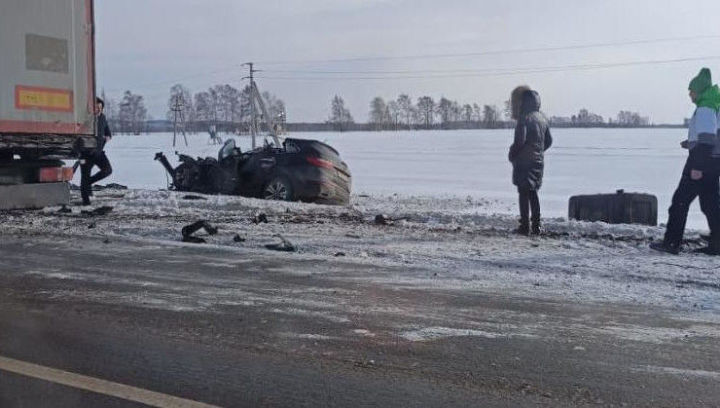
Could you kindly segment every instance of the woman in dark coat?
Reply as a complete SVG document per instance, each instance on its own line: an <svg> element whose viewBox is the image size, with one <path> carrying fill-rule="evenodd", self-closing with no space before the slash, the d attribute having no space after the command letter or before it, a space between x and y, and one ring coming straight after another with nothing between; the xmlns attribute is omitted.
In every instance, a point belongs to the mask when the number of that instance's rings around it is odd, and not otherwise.
<svg viewBox="0 0 720 408"><path fill-rule="evenodd" d="M540 207L538 193L542 183L544 167L544 152L552 145L552 139L547 118L540 111L540 98L538 93L525 86L515 88L511 96L511 102L513 118L517 121L514 137L514 141L509 150L509 159L513 166L513 184L517 186L519 194L520 224L517 232L524 235L540 233ZM530 209L532 213L532 229L530 229Z"/></svg>

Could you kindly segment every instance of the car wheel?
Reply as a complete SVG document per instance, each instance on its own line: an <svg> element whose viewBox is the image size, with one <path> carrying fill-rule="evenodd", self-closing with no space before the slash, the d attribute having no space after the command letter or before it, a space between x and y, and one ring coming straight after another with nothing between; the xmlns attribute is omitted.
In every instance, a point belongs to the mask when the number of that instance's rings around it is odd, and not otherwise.
<svg viewBox="0 0 720 408"><path fill-rule="evenodd" d="M291 201L293 197L291 184L287 178L280 176L272 179L265 187L263 191L263 198L270 200Z"/></svg>

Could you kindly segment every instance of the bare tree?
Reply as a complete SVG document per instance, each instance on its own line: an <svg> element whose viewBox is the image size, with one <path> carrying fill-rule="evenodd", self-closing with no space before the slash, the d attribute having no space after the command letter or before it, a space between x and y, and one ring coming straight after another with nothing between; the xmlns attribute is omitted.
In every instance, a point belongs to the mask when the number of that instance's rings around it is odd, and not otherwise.
<svg viewBox="0 0 720 408"><path fill-rule="evenodd" d="M336 94L331 103L331 111L329 119L329 122L334 125L335 128L340 131L346 130L350 124L355 123L350 112L345 106L344 100Z"/></svg>
<svg viewBox="0 0 720 408"><path fill-rule="evenodd" d="M603 117L594 113L588 111L588 110L584 108L579 110L578 114L572 116L572 123L583 126L588 126L600 124L604 123Z"/></svg>
<svg viewBox="0 0 720 408"><path fill-rule="evenodd" d="M451 122L457 122L462 120L462 109L460 105L457 101L453 101L451 104L450 111Z"/></svg>
<svg viewBox="0 0 720 408"><path fill-rule="evenodd" d="M442 97L438 103L436 107L436 111L439 117L442 124L443 128L447 128L449 124L452 120L452 101L444 97Z"/></svg>
<svg viewBox="0 0 720 408"><path fill-rule="evenodd" d="M401 114L405 121L405 123L409 128L413 122L414 108L411 98L406 94L400 94L397 99L397 104Z"/></svg>
<svg viewBox="0 0 720 408"><path fill-rule="evenodd" d="M469 123L472 122L473 118L473 108L474 107L469 104L464 104L462 108L462 120Z"/></svg>
<svg viewBox="0 0 720 408"><path fill-rule="evenodd" d="M206 91L195 93L193 104L194 102L194 108L196 120L198 122L203 122L203 126L207 126L207 123L211 121L213 117L210 94Z"/></svg>
<svg viewBox="0 0 720 408"><path fill-rule="evenodd" d="M483 112L483 118L485 127L490 128L496 127L498 123L500 118L500 114L499 110L496 106L492 105L484 105Z"/></svg>
<svg viewBox="0 0 720 408"><path fill-rule="evenodd" d="M376 97L371 101L370 106L369 121L373 126L375 130L380 130L385 128L387 124L387 107L385 101L380 97Z"/></svg>
<svg viewBox="0 0 720 408"><path fill-rule="evenodd" d="M392 126L394 130L397 130L400 122L401 111L402 111L397 101L390 101L387 105L388 115Z"/></svg>
<svg viewBox="0 0 720 408"><path fill-rule="evenodd" d="M119 113L119 118L121 125L121 132L139 134L144 130L145 122L147 118L147 110L144 104L144 98L140 95L134 94L129 90L124 93L123 98L120 104Z"/></svg>
<svg viewBox="0 0 720 408"><path fill-rule="evenodd" d="M649 123L649 118L641 116L638 112L620 111L617 116L616 123L622 126L635 126L633 127L642 126L647 126Z"/></svg>
<svg viewBox="0 0 720 408"><path fill-rule="evenodd" d="M417 106L417 110L424 124L425 128L430 128L434 121L435 103L432 97L427 96L423 96L418 99Z"/></svg>
<svg viewBox="0 0 720 408"><path fill-rule="evenodd" d="M473 103L473 108L472 106L473 112L473 120L479 123L482 122L483 118L483 112L482 108L479 104L475 103Z"/></svg>

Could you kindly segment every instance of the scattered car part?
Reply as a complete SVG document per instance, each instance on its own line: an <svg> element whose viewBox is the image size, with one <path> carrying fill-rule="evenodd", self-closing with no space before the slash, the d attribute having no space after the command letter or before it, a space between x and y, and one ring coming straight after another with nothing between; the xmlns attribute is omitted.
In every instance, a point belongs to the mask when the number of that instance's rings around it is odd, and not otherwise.
<svg viewBox="0 0 720 408"><path fill-rule="evenodd" d="M193 195L186 195L182 197L182 199L187 200L207 200L207 198L201 196Z"/></svg>
<svg viewBox="0 0 720 408"><path fill-rule="evenodd" d="M658 203L657 198L651 194L627 193L623 190L617 190L615 194L580 195L571 197L569 201L569 219L593 222L600 221L612 224L626 223L631 224L639 224L657 226Z"/></svg>
<svg viewBox="0 0 720 408"><path fill-rule="evenodd" d="M195 243L199 244L202 243L206 243L206 241L205 239L193 236L184 236L183 235L182 242L191 243Z"/></svg>
<svg viewBox="0 0 720 408"><path fill-rule="evenodd" d="M264 213L258 213L254 215L253 219L253 223L257 224L262 223L267 223L269 222L266 214Z"/></svg>
<svg viewBox="0 0 720 408"><path fill-rule="evenodd" d="M96 208L92 210L81 210L81 214L87 215L90 216L104 216L111 212L112 211L114 207L110 206L102 206Z"/></svg>
<svg viewBox="0 0 720 408"><path fill-rule="evenodd" d="M282 241L278 244L268 244L264 246L270 250L285 252L296 252L296 247L292 243L279 234L275 235Z"/></svg>
<svg viewBox="0 0 720 408"><path fill-rule="evenodd" d="M187 225L182 228L181 232L184 237L189 237L200 229L204 229L208 235L213 235L217 234L218 230L217 228L211 225L205 220L199 220L192 224Z"/></svg>

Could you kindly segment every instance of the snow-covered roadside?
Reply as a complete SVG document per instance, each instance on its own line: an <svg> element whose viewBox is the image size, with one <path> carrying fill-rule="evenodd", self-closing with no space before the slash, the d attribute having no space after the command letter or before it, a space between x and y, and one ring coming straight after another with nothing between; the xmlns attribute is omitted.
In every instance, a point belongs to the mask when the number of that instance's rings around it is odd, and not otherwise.
<svg viewBox="0 0 720 408"><path fill-rule="evenodd" d="M513 296L584 301L625 302L669 307L684 311L717 311L720 294L720 262L715 258L691 253L676 257L651 252L647 247L648 242L661 236L662 228L567 221L560 219L546 219L547 236L537 238L518 237L510 233L517 223L513 217L488 213L495 203L476 199L405 197L393 196L355 196L347 208L298 203L272 202L238 197L204 196L204 200L183 200L186 194L166 191L130 190L96 192L96 205L110 205L115 207L109 215L97 217L82 216L76 208L71 214L63 214L52 208L38 211L0 213L5 234L37 235L69 239L78 236L93 236L110 242L106 250L113 251L112 241L127 240L167 245L198 245L180 242L182 226L202 218L220 228L217 235L204 237L208 247L218 251L218 260L235 257L278 257L288 261L282 272L300 274L309 272L294 269L293 259L341 259L351 263L389 267L395 273L371 272L361 278L345 276L339 272L328 279L358 279L398 288L428 288L451 291L506 293ZM265 244L277 242L280 234L298 247L298 253L281 253L265 250ZM384 214L397 221L392 225L377 225L374 220L377 214ZM269 223L256 223L253 218L260 213L266 214ZM689 239L699 241L697 232L690 232ZM236 235L245 241L235 242Z"/></svg>

